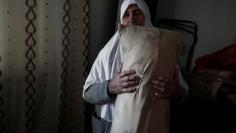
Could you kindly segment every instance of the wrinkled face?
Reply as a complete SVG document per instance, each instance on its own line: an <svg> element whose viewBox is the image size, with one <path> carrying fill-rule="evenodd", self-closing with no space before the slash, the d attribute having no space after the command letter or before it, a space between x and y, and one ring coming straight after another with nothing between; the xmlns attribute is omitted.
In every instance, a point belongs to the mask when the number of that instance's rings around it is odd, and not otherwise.
<svg viewBox="0 0 236 133"><path fill-rule="evenodd" d="M133 4L129 5L124 14L122 20L122 25L126 26L131 25L145 26L144 25L145 21L145 17L143 11L139 8L137 4Z"/></svg>

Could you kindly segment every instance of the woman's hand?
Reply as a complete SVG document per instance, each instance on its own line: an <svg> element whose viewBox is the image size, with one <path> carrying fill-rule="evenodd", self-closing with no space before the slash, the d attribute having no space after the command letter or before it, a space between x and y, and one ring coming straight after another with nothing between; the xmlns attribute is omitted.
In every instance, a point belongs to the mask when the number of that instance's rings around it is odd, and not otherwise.
<svg viewBox="0 0 236 133"><path fill-rule="evenodd" d="M136 90L136 86L139 85L140 81L141 78L137 75L136 74L135 70L130 70L122 71L121 73L122 66L121 64L119 71L113 76L113 78L109 81L108 86L108 91L110 95L114 95L124 93L130 93L135 91Z"/></svg>
<svg viewBox="0 0 236 133"><path fill-rule="evenodd" d="M154 95L158 98L167 98L174 99L180 96L180 90L181 92L180 88L181 89L179 85L178 71L176 68L173 79L172 80L164 78L165 77L161 77L161 76L156 79L152 81L152 85L154 89Z"/></svg>

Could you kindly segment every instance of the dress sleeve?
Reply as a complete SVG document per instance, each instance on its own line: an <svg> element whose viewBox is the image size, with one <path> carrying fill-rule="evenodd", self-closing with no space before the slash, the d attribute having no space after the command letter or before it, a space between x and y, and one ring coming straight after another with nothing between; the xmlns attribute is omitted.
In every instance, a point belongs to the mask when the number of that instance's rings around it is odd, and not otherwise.
<svg viewBox="0 0 236 133"><path fill-rule="evenodd" d="M94 104L104 104L108 102L114 98L113 96L111 97L108 92L108 82L110 81L106 80L108 81L104 81L99 83L95 83L89 87L89 88L85 90L84 95L84 99L88 102Z"/></svg>

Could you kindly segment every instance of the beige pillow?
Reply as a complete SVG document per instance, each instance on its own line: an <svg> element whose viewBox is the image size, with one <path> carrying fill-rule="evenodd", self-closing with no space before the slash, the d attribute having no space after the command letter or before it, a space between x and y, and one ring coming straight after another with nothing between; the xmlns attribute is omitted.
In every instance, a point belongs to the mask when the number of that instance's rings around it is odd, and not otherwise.
<svg viewBox="0 0 236 133"><path fill-rule="evenodd" d="M176 62L178 51L181 47L183 41L182 40L183 36L178 32L155 28L151 27L129 26L120 28L120 42L119 42L122 55L123 65L122 71L132 69L136 70L137 74L142 77L142 83L137 87L137 91L133 93L127 93L118 95L116 100L112 126L111 133L168 133L169 131L170 102L169 99L158 99L154 94L154 90L151 86L151 81L155 79L159 76L162 76L169 79L173 78L173 76L176 66Z"/></svg>

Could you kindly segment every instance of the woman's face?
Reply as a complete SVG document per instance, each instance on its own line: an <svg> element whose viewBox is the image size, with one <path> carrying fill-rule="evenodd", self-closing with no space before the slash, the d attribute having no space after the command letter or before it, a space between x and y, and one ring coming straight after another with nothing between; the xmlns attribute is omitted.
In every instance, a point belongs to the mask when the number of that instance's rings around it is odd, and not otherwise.
<svg viewBox="0 0 236 133"><path fill-rule="evenodd" d="M133 25L144 26L145 18L144 14L140 8L139 8L137 4L133 4L129 5L124 14L122 20L122 25L126 26L131 25Z"/></svg>

